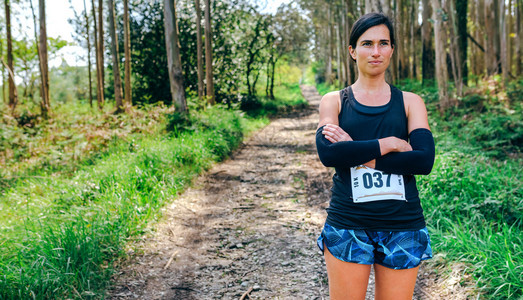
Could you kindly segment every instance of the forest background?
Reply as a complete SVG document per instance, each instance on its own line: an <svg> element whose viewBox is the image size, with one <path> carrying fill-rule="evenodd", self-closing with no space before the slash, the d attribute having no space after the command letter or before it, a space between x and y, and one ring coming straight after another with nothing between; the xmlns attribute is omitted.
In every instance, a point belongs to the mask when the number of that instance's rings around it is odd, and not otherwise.
<svg viewBox="0 0 523 300"><path fill-rule="evenodd" d="M299 84L316 85L321 94L351 84L357 77L355 66L347 54L348 33L353 22L365 12L381 11L393 18L398 43L386 79L403 89L421 94L426 103L437 146L437 159L431 175L419 178L420 192L436 255L431 264L443 275L459 269L459 281L485 299L513 299L523 296L523 206L521 182L522 104L521 15L523 9L521 0L347 0L343 1L299 0L282 6L274 13L266 13L256 1L238 0L118 1L84 1L84 8L70 22L75 29L76 43L85 48L86 66L60 65L49 69L48 60L68 43L46 35L45 1L4 0L0 20L0 56L2 64L0 142L0 299L102 298L119 258L125 256L126 243L140 236L150 223L161 218L161 207L176 197L196 175L227 156L247 135L267 124L270 117L307 105L300 94ZM34 24L35 33L12 35L23 9Z"/></svg>

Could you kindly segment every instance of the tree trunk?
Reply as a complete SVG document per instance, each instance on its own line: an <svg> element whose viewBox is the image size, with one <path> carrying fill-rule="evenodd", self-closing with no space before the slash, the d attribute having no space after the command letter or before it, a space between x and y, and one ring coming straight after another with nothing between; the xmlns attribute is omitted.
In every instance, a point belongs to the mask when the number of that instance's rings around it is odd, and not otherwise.
<svg viewBox="0 0 523 300"><path fill-rule="evenodd" d="M203 49L201 29L201 15L200 0L195 0L196 16L196 24L197 46L197 67L198 89L198 97L201 101L204 96L204 82L203 59Z"/></svg>
<svg viewBox="0 0 523 300"><path fill-rule="evenodd" d="M98 36L98 29L96 17L96 13L95 4L94 0L91 0L92 10L94 29L94 36L95 40L94 42L95 46L96 64L97 89L97 105L100 110L103 108L104 100L103 75L102 77L103 71L103 60L99 41ZM99 25L102 26L102 23Z"/></svg>
<svg viewBox="0 0 523 300"><path fill-rule="evenodd" d="M467 14L468 0L456 0L456 13L457 35L457 46L459 59L458 60L460 65L458 66L460 71L461 76L463 85L467 85L468 72L467 63L467 57L468 59L467 50L468 46L467 45L468 38L467 25Z"/></svg>
<svg viewBox="0 0 523 300"><path fill-rule="evenodd" d="M131 74L131 56L130 33L130 26L129 13L128 0L124 0L124 15L123 19L124 25L124 51L125 55L124 76L124 82L125 82L124 86L125 102L127 106L132 106L132 97Z"/></svg>
<svg viewBox="0 0 523 300"><path fill-rule="evenodd" d="M177 29L176 20L176 7L173 0L164 0L164 16L165 38L168 63L168 67L170 83L170 88L173 104L175 106L176 110L184 114L187 113L187 108L184 85L184 80L182 71Z"/></svg>
<svg viewBox="0 0 523 300"><path fill-rule="evenodd" d="M508 62L507 49L507 43L506 24L505 1L501 0L499 3L499 21L500 53L500 57L502 69L502 78L505 87L508 83L509 66Z"/></svg>
<svg viewBox="0 0 523 300"><path fill-rule="evenodd" d="M214 105L215 101L214 87L213 76L212 39L212 31L210 13L210 0L205 0L205 52L206 77L206 87L207 97L209 104Z"/></svg>
<svg viewBox="0 0 523 300"><path fill-rule="evenodd" d="M7 103L7 98L5 77L4 68L2 67L0 67L2 76L2 80L0 84L2 85L2 100ZM0 42L0 59L3 58L3 43Z"/></svg>
<svg viewBox="0 0 523 300"><path fill-rule="evenodd" d="M449 105L448 90L448 76L446 58L446 39L444 31L444 26L443 22L442 9L440 2L440 0L432 0L433 13L432 18L434 21L435 49L436 63L436 74L439 92L439 99L440 109L442 110L446 109Z"/></svg>
<svg viewBox="0 0 523 300"><path fill-rule="evenodd" d="M123 111L122 86L119 65L119 59L118 40L116 31L115 16L115 11L114 4L113 0L107 0L107 3L109 11L109 33L111 37L111 53L113 65L114 89L114 93L116 110L115 113L119 113Z"/></svg>
<svg viewBox="0 0 523 300"><path fill-rule="evenodd" d="M326 35L328 42L328 47L326 50L327 56L326 60L325 81L328 85L332 84L332 57L333 53L332 36L331 15L331 9L330 5L328 5L327 12L327 18Z"/></svg>
<svg viewBox="0 0 523 300"><path fill-rule="evenodd" d="M522 65L521 50L523 48L522 43L523 43L522 28L521 24L522 20L521 19L521 15L523 12L523 6L520 0L517 4L516 7L516 23L515 21L516 27L516 35L514 41L515 39L516 49L515 48L516 55L515 53L516 61L516 69L515 73L516 76L520 76L521 74Z"/></svg>
<svg viewBox="0 0 523 300"><path fill-rule="evenodd" d="M39 46L40 65L41 71L41 98L42 96L41 108L43 117L47 119L50 112L49 85L48 58L46 23L45 0L39 0L39 21L40 25Z"/></svg>
<svg viewBox="0 0 523 300"><path fill-rule="evenodd" d="M103 0L99 0L98 9L98 25L99 29L98 34L99 47L100 65L101 85L102 105L103 105L105 101L104 96L105 78L104 49L105 49L104 44L104 34L103 11Z"/></svg>
<svg viewBox="0 0 523 300"><path fill-rule="evenodd" d="M422 39L423 43L422 48L422 79L424 84L428 81L433 80L435 71L434 70L435 65L434 58L434 51L432 41L432 27L430 19L432 18L432 8L430 4L429 0L422 0L423 8L422 17L423 21L422 28Z"/></svg>
<svg viewBox="0 0 523 300"><path fill-rule="evenodd" d="M7 64L6 69L7 67L9 73L8 82L9 100L8 104L13 112L18 102L18 98L16 94L16 88L14 80L14 67L13 58L12 41L11 28L10 5L10 0L4 0L5 12L6 16L7 48Z"/></svg>
<svg viewBox="0 0 523 300"><path fill-rule="evenodd" d="M458 44L459 33L459 29L457 27L457 20L456 11L454 5L454 0L447 1L448 8L446 9L449 13L451 27L449 31L451 36L450 41L450 54L452 70L453 79L455 84L456 92L459 97L463 96L463 81L461 65L462 65L460 51Z"/></svg>
<svg viewBox="0 0 523 300"><path fill-rule="evenodd" d="M88 64L88 71L89 91L89 102L91 109L93 105L92 88L92 84L91 63L91 54L90 37L90 33L89 20L86 6L86 2L87 1L83 0L84 8L84 14L86 25L86 36L87 44Z"/></svg>

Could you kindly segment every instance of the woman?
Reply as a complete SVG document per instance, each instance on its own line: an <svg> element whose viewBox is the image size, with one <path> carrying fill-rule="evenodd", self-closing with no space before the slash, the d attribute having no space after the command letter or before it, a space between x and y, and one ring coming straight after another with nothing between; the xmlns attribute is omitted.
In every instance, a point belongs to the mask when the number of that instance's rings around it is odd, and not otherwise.
<svg viewBox="0 0 523 300"><path fill-rule="evenodd" d="M433 138L429 128L426 108L422 99L416 94L401 91L385 82L385 74L394 50L394 34L390 19L382 14L371 13L363 16L354 24L351 31L349 51L358 68L359 76L354 84L340 91L328 93L322 98L320 106L320 120L316 136L318 154L324 166L335 167L336 173L333 178L332 196L325 225L317 244L323 252L326 261L331 299L364 299L372 264L375 271L375 299L412 299L415 283L420 262L432 257L429 238L413 174L427 174L431 171L435 154Z"/></svg>

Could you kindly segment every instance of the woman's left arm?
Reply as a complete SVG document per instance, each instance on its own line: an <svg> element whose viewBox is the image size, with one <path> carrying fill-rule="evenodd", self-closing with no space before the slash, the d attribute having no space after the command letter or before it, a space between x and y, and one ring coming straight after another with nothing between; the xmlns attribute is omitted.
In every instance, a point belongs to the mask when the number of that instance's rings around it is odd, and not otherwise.
<svg viewBox="0 0 523 300"><path fill-rule="evenodd" d="M412 93L404 92L404 98L408 122L409 140L413 150L405 152L393 152L376 159L374 168L383 172L403 175L424 174L429 174L432 169L435 157L435 147L433 137L429 127L426 107L422 99L417 95Z"/></svg>

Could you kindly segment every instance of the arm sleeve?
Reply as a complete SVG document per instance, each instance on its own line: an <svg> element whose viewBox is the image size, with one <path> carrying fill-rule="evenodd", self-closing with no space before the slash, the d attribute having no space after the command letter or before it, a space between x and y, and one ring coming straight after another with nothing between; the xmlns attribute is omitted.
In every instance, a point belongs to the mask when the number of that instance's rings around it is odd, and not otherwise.
<svg viewBox="0 0 523 300"><path fill-rule="evenodd" d="M326 139L324 135L322 134L323 126L316 131L316 145L319 158L322 163L327 167L350 168L367 162L381 156L380 148L378 140L356 141L349 141L332 143Z"/></svg>
<svg viewBox="0 0 523 300"><path fill-rule="evenodd" d="M410 144L414 150L406 152L393 152L376 159L375 169L388 173L403 175L410 175L421 174L426 175L430 173L434 164L435 154L435 146L432 134L429 129L419 128L412 131L409 136Z"/></svg>

